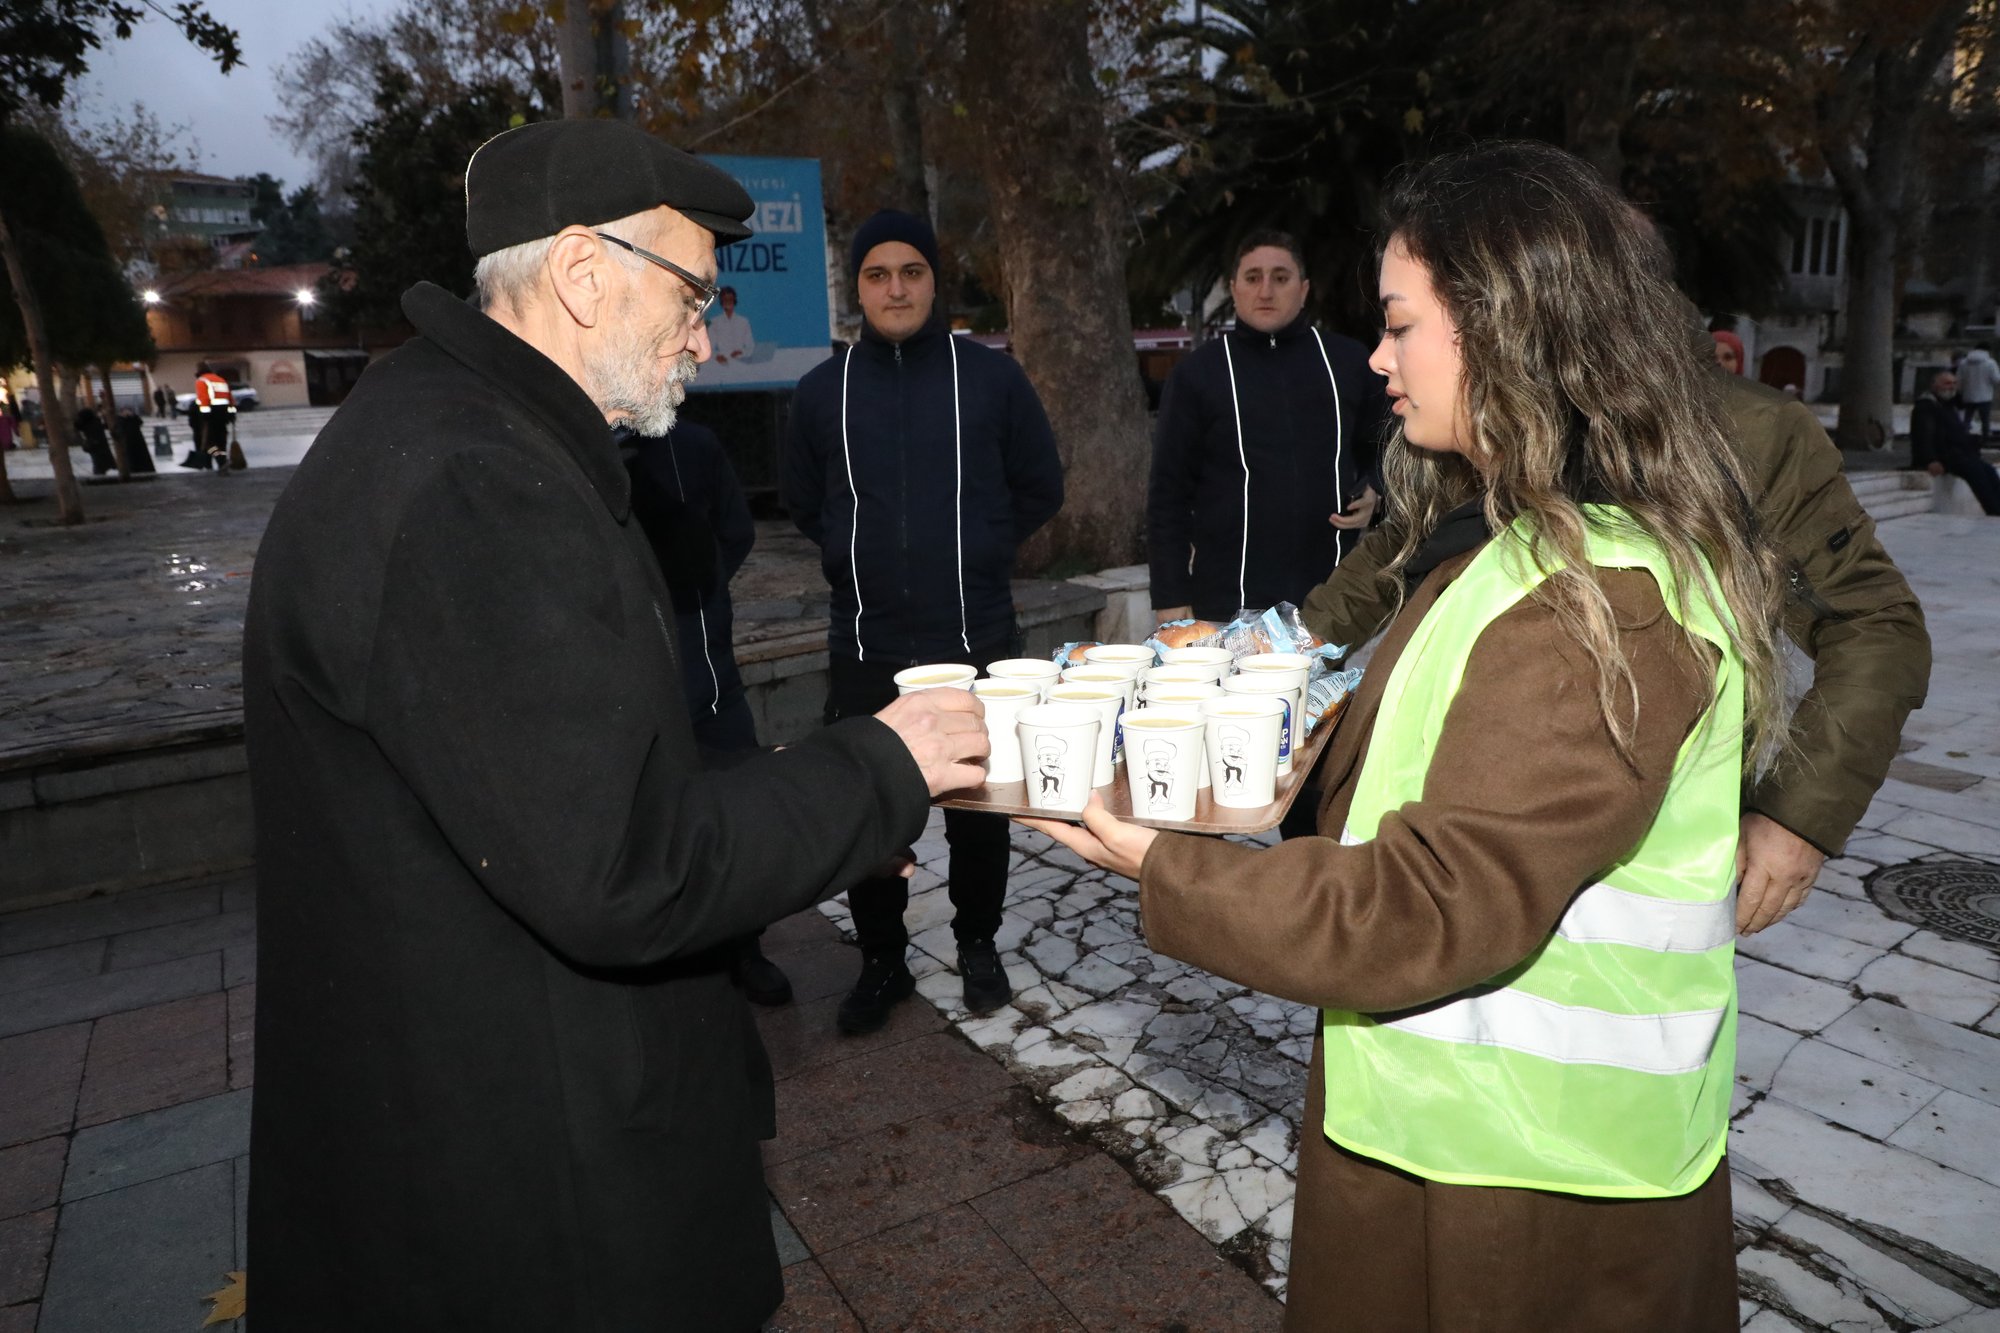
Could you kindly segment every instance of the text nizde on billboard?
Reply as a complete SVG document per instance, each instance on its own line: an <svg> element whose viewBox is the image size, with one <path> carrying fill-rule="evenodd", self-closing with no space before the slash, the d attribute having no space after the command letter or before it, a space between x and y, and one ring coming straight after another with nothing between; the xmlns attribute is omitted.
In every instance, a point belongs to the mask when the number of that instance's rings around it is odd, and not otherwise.
<svg viewBox="0 0 2000 1333"><path fill-rule="evenodd" d="M704 159L735 177L752 197L751 238L717 249L719 298L707 317L713 358L701 366L690 390L705 391L789 388L830 354L831 328L828 295L825 221L818 159L716 155Z"/></svg>

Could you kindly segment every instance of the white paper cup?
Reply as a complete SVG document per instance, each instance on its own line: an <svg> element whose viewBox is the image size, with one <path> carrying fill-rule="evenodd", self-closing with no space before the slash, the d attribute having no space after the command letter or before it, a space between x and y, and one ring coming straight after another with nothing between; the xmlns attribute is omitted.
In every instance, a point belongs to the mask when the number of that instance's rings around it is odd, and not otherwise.
<svg viewBox="0 0 2000 1333"><path fill-rule="evenodd" d="M1026 775L1027 803L1033 808L1074 812L1081 811L1089 799L1100 726L1099 711L1087 707L1055 703L1024 706L1017 716L1018 751Z"/></svg>
<svg viewBox="0 0 2000 1333"><path fill-rule="evenodd" d="M1189 666L1205 668L1209 673L1209 678L1218 682L1229 673L1234 663L1234 655L1226 648L1203 646L1164 649L1160 656L1162 666Z"/></svg>
<svg viewBox="0 0 2000 1333"><path fill-rule="evenodd" d="M1211 682L1195 683L1163 683L1149 688L1147 697L1137 706L1141 709L1170 708L1200 716L1201 705L1209 699L1223 697L1223 692L1219 685ZM1198 786L1205 789L1211 785L1208 767L1205 762L1198 769Z"/></svg>
<svg viewBox="0 0 2000 1333"><path fill-rule="evenodd" d="M1016 735L1016 720L1021 710L1041 702L1040 688L1032 680L983 679L973 682L972 692L981 699L990 743L987 771L987 782L1018 782L1024 779L1020 749Z"/></svg>
<svg viewBox="0 0 2000 1333"><path fill-rule="evenodd" d="M1306 668L1293 670L1264 670L1238 673L1221 682L1225 695L1271 695L1280 697L1286 702L1287 731L1281 741L1277 772L1282 776L1291 772L1293 752L1304 740L1304 680Z"/></svg>
<svg viewBox="0 0 2000 1333"><path fill-rule="evenodd" d="M896 673L893 678L900 695L933 688L945 688L970 689L973 681L978 675L977 669L969 665L955 664L938 664L907 668Z"/></svg>
<svg viewBox="0 0 2000 1333"><path fill-rule="evenodd" d="M1019 658L1006 659L988 664L986 668L987 675L991 678L1033 682L1039 697L1045 701L1047 689L1059 679L1061 668L1053 661L1040 659Z"/></svg>
<svg viewBox="0 0 2000 1333"><path fill-rule="evenodd" d="M1101 689L1116 689L1121 693L1124 710L1138 706L1138 675L1144 668L1129 664L1087 664L1065 669L1060 683L1089 685ZM1112 755L1114 764L1122 761L1122 732L1114 728Z"/></svg>
<svg viewBox="0 0 2000 1333"><path fill-rule="evenodd" d="M1201 773L1208 767L1203 744L1206 727L1204 719L1192 710L1158 707L1129 714L1124 721L1128 758L1125 768L1133 814L1156 819L1183 821L1195 818Z"/></svg>
<svg viewBox="0 0 2000 1333"><path fill-rule="evenodd" d="M1214 684L1221 678L1205 665L1182 665L1165 664L1142 671L1139 682L1140 698L1149 698L1152 689L1157 685L1165 686L1179 684Z"/></svg>
<svg viewBox="0 0 2000 1333"><path fill-rule="evenodd" d="M1157 659L1152 649L1144 645L1134 644L1098 644L1084 651L1085 662L1092 665L1135 665L1142 668L1154 666Z"/></svg>
<svg viewBox="0 0 2000 1333"><path fill-rule="evenodd" d="M1101 723L1096 746L1091 782L1093 786L1104 786L1114 781L1117 750L1118 721L1125 708L1125 699L1113 682L1061 683L1050 689L1048 705L1060 703L1089 708Z"/></svg>
<svg viewBox="0 0 2000 1333"><path fill-rule="evenodd" d="M1247 695L1228 695L1207 701L1202 708L1207 721L1206 754L1210 766L1211 798L1217 805L1234 808L1262 808L1275 800L1276 754L1285 723L1283 698L1267 694Z"/></svg>

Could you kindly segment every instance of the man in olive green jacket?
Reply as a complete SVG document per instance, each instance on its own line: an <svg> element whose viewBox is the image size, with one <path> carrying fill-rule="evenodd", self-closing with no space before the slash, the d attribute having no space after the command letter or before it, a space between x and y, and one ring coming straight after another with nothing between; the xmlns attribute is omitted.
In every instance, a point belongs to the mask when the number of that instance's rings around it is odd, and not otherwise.
<svg viewBox="0 0 2000 1333"><path fill-rule="evenodd" d="M1826 856L1838 855L1887 773L1907 714L1924 701L1931 661L1930 643L1916 597L1887 554L1842 473L1842 459L1813 415L1793 397L1746 379L1729 378L1724 397L1764 529L1789 566L1784 630L1814 662L1813 680L1792 719L1790 755L1777 768L1746 788L1739 855L1739 929L1751 934L1783 918L1806 897ZM1372 532L1308 598L1301 612L1308 627L1329 642L1359 646L1379 630L1399 605L1392 581L1379 575L1395 551L1384 531Z"/></svg>

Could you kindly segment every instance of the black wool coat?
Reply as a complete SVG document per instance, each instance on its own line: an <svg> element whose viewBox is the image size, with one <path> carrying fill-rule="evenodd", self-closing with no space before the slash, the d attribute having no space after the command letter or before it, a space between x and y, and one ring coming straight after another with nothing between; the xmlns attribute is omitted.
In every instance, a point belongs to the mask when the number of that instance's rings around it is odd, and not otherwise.
<svg viewBox="0 0 2000 1333"><path fill-rule="evenodd" d="M371 368L314 444L274 511L257 557L245 639L246 712L259 867L258 1089L253 1110L248 1244L261 1330L735 1330L756 1328L782 1296L757 1145L774 1131L769 1065L718 946L846 887L920 833L928 806L922 774L891 730L867 717L721 770L704 768L690 735L665 583L630 510L629 481L602 415L558 366L471 307L423 284L403 304L421 335Z"/></svg>

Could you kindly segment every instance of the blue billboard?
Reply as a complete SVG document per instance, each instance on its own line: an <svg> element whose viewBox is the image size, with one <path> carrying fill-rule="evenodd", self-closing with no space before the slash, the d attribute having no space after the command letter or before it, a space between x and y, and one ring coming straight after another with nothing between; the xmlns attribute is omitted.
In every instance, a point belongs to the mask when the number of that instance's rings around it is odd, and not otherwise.
<svg viewBox="0 0 2000 1333"><path fill-rule="evenodd" d="M701 366L691 391L789 388L831 353L825 221L818 159L714 155L704 159L737 178L756 204L749 222L754 235L717 251L721 296L707 318L714 359Z"/></svg>

